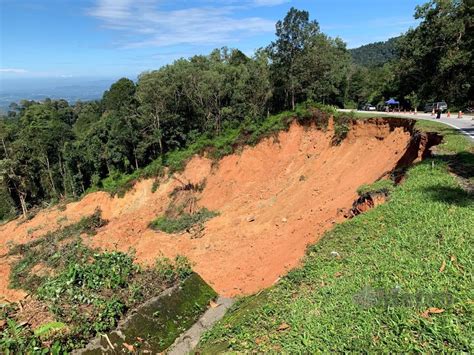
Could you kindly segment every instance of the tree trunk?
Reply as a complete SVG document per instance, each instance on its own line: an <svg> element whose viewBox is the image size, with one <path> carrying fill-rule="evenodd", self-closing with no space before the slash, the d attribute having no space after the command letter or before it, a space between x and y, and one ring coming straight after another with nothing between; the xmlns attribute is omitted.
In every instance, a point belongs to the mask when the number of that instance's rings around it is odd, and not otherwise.
<svg viewBox="0 0 474 355"><path fill-rule="evenodd" d="M51 184L52 190L53 190L55 195L57 196L58 195L57 192L54 182L54 181L50 167L49 159L46 155L46 161L47 169Z"/></svg>
<svg viewBox="0 0 474 355"><path fill-rule="evenodd" d="M22 213L24 218L27 219L27 209L26 205L25 194L23 192L19 191L18 190L19 201L20 199L20 204L22 209Z"/></svg>
<svg viewBox="0 0 474 355"><path fill-rule="evenodd" d="M64 192L63 198L65 196L67 196L67 176L65 168L63 164L62 163L61 154L58 154L59 164L60 172L62 179L62 180Z"/></svg>
<svg viewBox="0 0 474 355"><path fill-rule="evenodd" d="M85 193L84 178L84 176L78 163L77 166L79 172L81 176L80 180L82 189L82 193Z"/></svg>
<svg viewBox="0 0 474 355"><path fill-rule="evenodd" d="M161 125L160 118L158 113L155 113L154 118L155 123L155 127L158 131L160 135L159 138L158 142L160 151L160 155L163 155L162 137L161 132Z"/></svg>
<svg viewBox="0 0 474 355"><path fill-rule="evenodd" d="M5 154L5 158L9 159L8 158L8 154L5 142L5 141L2 137L2 143Z"/></svg>
<svg viewBox="0 0 474 355"><path fill-rule="evenodd" d="M136 152L135 145L133 148L133 151L135 163L136 170L140 169L139 168L137 157Z"/></svg>

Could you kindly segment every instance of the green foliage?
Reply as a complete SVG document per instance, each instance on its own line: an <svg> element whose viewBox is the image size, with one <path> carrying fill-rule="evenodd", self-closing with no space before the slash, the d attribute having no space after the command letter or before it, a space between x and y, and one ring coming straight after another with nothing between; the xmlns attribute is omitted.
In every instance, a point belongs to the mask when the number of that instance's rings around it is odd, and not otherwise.
<svg viewBox="0 0 474 355"><path fill-rule="evenodd" d="M138 271L137 266L133 264L133 258L126 254L115 252L111 253L94 254L91 261L75 263L69 263L61 273L45 281L37 291L39 298L53 300L59 297L64 297L64 294L70 294L71 298L79 300L89 298L88 301L94 301L89 292L98 291L105 289L114 290L125 287L128 281L129 275ZM89 260L92 255L85 255Z"/></svg>
<svg viewBox="0 0 474 355"><path fill-rule="evenodd" d="M387 195L391 193L394 189L394 185L393 181L387 179L383 179L375 182L371 184L365 184L361 186L357 189L357 193L361 196L368 194L377 193L383 193Z"/></svg>
<svg viewBox="0 0 474 355"><path fill-rule="evenodd" d="M321 33L317 21L310 21L308 12L291 8L283 20L276 23L276 40L270 44L267 49L273 62L271 68L271 75L274 85L274 91L273 96L276 107L295 109L297 103L310 99L325 103L342 104L347 71L350 63L350 58L344 43L339 39L332 39Z"/></svg>
<svg viewBox="0 0 474 355"><path fill-rule="evenodd" d="M420 107L421 101L418 97L418 96L413 90L411 93L405 96L405 98L409 103L412 109L417 109Z"/></svg>
<svg viewBox="0 0 474 355"><path fill-rule="evenodd" d="M54 335L54 334L63 330L67 327L66 324L65 324L61 322L54 321L43 324L35 329L34 332L35 336L39 336L38 337L47 339Z"/></svg>
<svg viewBox="0 0 474 355"><path fill-rule="evenodd" d="M350 125L353 118L349 115L343 114L339 114L341 115L336 115L334 118L334 135L332 141L333 145L339 145L346 137L350 129Z"/></svg>
<svg viewBox="0 0 474 355"><path fill-rule="evenodd" d="M111 197L116 195L119 197L123 197L127 191L133 188L134 184L140 176L140 171L136 170L133 174L125 174L115 171L106 178L100 181L101 189L110 193Z"/></svg>
<svg viewBox="0 0 474 355"><path fill-rule="evenodd" d="M354 49L349 50L351 56L354 63L361 66L367 66L371 67L376 66L380 66L384 64L397 58L397 47L400 40L402 36L398 37L391 38L387 41L371 43Z"/></svg>
<svg viewBox="0 0 474 355"><path fill-rule="evenodd" d="M400 93L404 96L414 92L425 101L446 101L451 106L464 106L474 95L473 77L474 73L474 46L472 22L474 18L472 2L468 1L453 1L431 0L424 4L417 6L415 16L420 22L419 26L408 31L400 44L400 60L398 66L398 80Z"/></svg>
<svg viewBox="0 0 474 355"><path fill-rule="evenodd" d="M8 220L12 218L16 215L15 205L9 193L4 187L0 186L0 222Z"/></svg>
<svg viewBox="0 0 474 355"><path fill-rule="evenodd" d="M191 263L185 256L177 255L173 261L168 258L164 257L157 258L155 264L155 268L158 275L162 280L169 283L178 280L183 280L187 278L192 272Z"/></svg>
<svg viewBox="0 0 474 355"><path fill-rule="evenodd" d="M33 332L28 326L18 326L15 322L15 313L6 309L4 316L8 321L8 326L4 331L0 340L3 349L14 351L24 351L43 347L45 339L57 341L61 349L68 350L83 346L88 340L99 332L104 332L114 328L127 311L140 303L157 295L166 288L187 277L192 273L190 263L185 257L179 256L171 263L162 262L162 267L143 269L133 263L133 255L115 251L103 253L83 245L81 237L85 234L93 235L96 229L105 223L100 217L100 211L93 215L83 219L77 223L48 234L27 244L16 246L9 251L18 258L12 269L10 282L13 287L28 290L31 295L48 306L55 318L54 322L42 325ZM40 277L37 270L43 270Z"/></svg>
<svg viewBox="0 0 474 355"><path fill-rule="evenodd" d="M210 331L205 334L196 350L201 353L232 352L243 353L358 352L390 353L411 352L435 353L442 352L472 352L473 306L472 271L474 267L473 249L466 247L474 242L472 230L474 220L472 195L461 188L457 179L450 173L448 165L460 171L465 168L462 162L473 159L472 144L458 132L445 136L447 147L462 147L451 141L461 139L468 151L456 150L449 156L438 156L418 164L408 170L406 181L392 190L390 201L340 225L325 234L322 240L309 248L302 266L292 271L275 286L256 295L244 298ZM426 319L423 314L430 307L440 308L442 313L430 314Z"/></svg>
<svg viewBox="0 0 474 355"><path fill-rule="evenodd" d="M29 328L17 323L15 320L5 317L6 321L6 325L0 334L0 347L7 355L11 354L28 353L38 352L41 345L41 341L38 337L34 335L30 328ZM61 350L56 343L53 347L57 350ZM59 352L53 352L53 348L51 353L59 354Z"/></svg>
<svg viewBox="0 0 474 355"><path fill-rule="evenodd" d="M63 245L61 241L74 239L82 234L94 235L96 230L108 222L102 219L100 211L96 211L94 214L88 217L84 217L78 222L53 232L47 233L44 237L36 239L28 243L14 246L9 250L9 255L20 255L21 259L14 263L10 275L10 283L13 288L22 288L29 291L34 291L44 281L45 277L32 273L32 269L36 266L44 266L53 268L62 267L71 259L78 258L87 258L89 254L88 249L82 246L80 242L76 241Z"/></svg>
<svg viewBox="0 0 474 355"><path fill-rule="evenodd" d="M194 225L203 223L219 214L217 212L211 211L205 208L201 208L200 210L192 214L186 213L182 213L177 217L169 217L165 215L157 218L157 219L150 223L150 228L162 231L169 234L173 233L177 233L189 230Z"/></svg>
<svg viewBox="0 0 474 355"><path fill-rule="evenodd" d="M125 78L121 78L115 83L111 85L110 89L104 92L102 102L106 110L113 111L118 111L123 109L127 110L133 106L135 102L135 98L134 97L136 88L134 82L129 79Z"/></svg>

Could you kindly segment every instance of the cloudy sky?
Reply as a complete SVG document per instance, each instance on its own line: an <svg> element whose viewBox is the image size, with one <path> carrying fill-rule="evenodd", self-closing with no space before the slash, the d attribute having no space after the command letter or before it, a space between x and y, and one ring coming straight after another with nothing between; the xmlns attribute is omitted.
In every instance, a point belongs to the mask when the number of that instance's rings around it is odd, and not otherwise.
<svg viewBox="0 0 474 355"><path fill-rule="evenodd" d="M266 45L274 39L274 25L277 20L283 18L291 6L309 11L312 19L316 19L320 24L322 31L334 37L341 37L350 48L396 36L415 25L413 14L415 6L425 1L418 0L239 0L53 0L0 0L0 81L15 78L68 78L89 77L106 78L127 76L133 79L142 71L157 68L178 58L207 53L214 48L225 46L238 48L250 55L258 48Z"/></svg>

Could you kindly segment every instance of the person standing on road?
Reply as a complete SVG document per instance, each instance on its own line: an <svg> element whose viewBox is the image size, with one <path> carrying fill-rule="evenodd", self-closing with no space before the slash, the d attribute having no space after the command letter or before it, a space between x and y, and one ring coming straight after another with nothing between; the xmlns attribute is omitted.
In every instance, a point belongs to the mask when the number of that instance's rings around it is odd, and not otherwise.
<svg viewBox="0 0 474 355"><path fill-rule="evenodd" d="M441 118L441 115L442 111L440 107L438 107L437 112L436 118L439 119Z"/></svg>

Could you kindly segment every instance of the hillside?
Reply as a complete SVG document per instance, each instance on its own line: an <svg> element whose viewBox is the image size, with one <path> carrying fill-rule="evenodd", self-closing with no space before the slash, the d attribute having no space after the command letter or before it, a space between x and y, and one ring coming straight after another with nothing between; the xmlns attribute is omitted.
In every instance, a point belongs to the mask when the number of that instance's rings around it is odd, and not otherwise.
<svg viewBox="0 0 474 355"><path fill-rule="evenodd" d="M351 55L353 62L358 65L365 66L377 66L382 65L394 59L398 58L397 51L397 42L402 37L394 37L386 41L380 42L371 43L357 48L351 49L349 51Z"/></svg>
<svg viewBox="0 0 474 355"><path fill-rule="evenodd" d="M318 243L309 247L301 264L274 286L240 301L202 340L197 352L205 354L218 353L341 353L366 351L376 353L404 353L473 352L472 329L474 319L472 277L474 254L469 245L473 245L474 205L472 180L474 165L474 147L467 137L445 125L419 121L415 128L426 131L436 131L444 135L443 144L434 148L436 155L408 169L402 183L390 191L388 202L364 214L336 226L325 234ZM360 191L380 191L381 185L364 186Z"/></svg>
<svg viewBox="0 0 474 355"><path fill-rule="evenodd" d="M1 252L5 254L8 245L29 242L45 233L74 222L100 209L104 219L109 221L90 242L97 248L127 252L131 246L136 252L137 262L151 265L160 254L173 258L178 254L186 255L194 264L196 270L220 295L231 296L253 293L272 285L278 277L297 265L308 243L314 243L334 222L344 220L342 210L348 210L357 197L356 189L363 184L371 183L390 172L399 162L410 139L407 126L393 127L383 120L374 122L357 122L341 146L331 146L332 128L326 133L314 129L308 130L297 124L291 125L288 132L283 132L241 152L224 158L216 164L211 159L196 156L190 160L184 171L173 178L164 178L155 192L151 191L154 179L142 180L122 198L109 196L106 192L91 193L78 202L68 204L64 210L55 208L43 211L30 220L20 224L14 221L0 227ZM170 198L171 194L184 184L203 185L202 192L189 192L196 201L196 210L203 207L220 214L207 222L202 236L194 239L192 233L177 235L152 230L148 226L150 222L181 202ZM1 261L2 282L0 292L14 299L14 294L7 289L9 268L7 263Z"/></svg>
<svg viewBox="0 0 474 355"><path fill-rule="evenodd" d="M462 1L433 1L415 8L418 25L399 37L349 50L341 39L328 37L308 12L291 7L284 18L276 23L274 40L251 55L226 47L174 61L155 70L142 72L136 80L121 77L96 100L83 102L37 96L41 101L22 100L0 116L0 354L190 353L473 353L474 280L474 147L469 133L470 117L439 119L407 110L437 97L448 102L452 113L467 106L474 95L472 15ZM135 5L129 2L98 13L119 15L119 25L129 26L145 36L140 16L155 20L151 3ZM384 103L390 97L401 102L397 113L350 111L366 103ZM2 72L25 75L29 72L16 65ZM128 9L141 13L131 22L122 17ZM234 17L218 11L224 19L214 23L228 23ZM83 89L60 88L64 95L68 89L89 96ZM186 21L165 21L181 24L180 33L189 25ZM254 12L255 6L240 6L247 11ZM92 57L88 65L101 67ZM203 3L191 12L199 15ZM252 20L253 29L263 27ZM179 18L190 13L179 10Z"/></svg>
<svg viewBox="0 0 474 355"><path fill-rule="evenodd" d="M386 261L379 243L374 243L373 250L361 240L349 247L353 240L347 234L333 239L326 237L310 250L324 249L322 253L310 252L320 259L323 274L304 271L311 263L305 254L308 246L315 243L337 223L352 219L328 233L348 232L351 236L372 233L372 218L382 221L380 213L397 203L397 187L388 204L356 218L350 218L384 202L386 194L394 190L392 179L401 181L406 167L429 156L431 147L439 143L439 135L416 131L413 120L389 118L355 120L341 115L327 121L325 113L311 108L303 113L270 117L262 126L281 122L280 128L265 136L254 146L234 146L235 151L218 160L210 156L189 155L181 172L137 182L121 197L93 191L79 201L43 210L31 219L23 221L14 220L0 227L1 253L0 266L1 274L0 291L9 302L18 301L26 311L16 310L16 318L19 322L36 309L34 327L44 326L41 320L79 323L85 328L81 333L63 334L55 339L80 339L82 345L89 338L84 331L95 333L92 329L113 329L114 320L123 316L123 311L110 309L109 325L103 325L100 305L90 323L69 318L60 310L86 306L88 299L57 297L58 287L68 293L71 277L83 278L80 270L89 270L94 284L106 276L104 287L93 292L109 292L106 284L117 281L113 273L122 269L130 280L152 277L148 282L157 282L155 293L163 289L163 266L175 259L177 270L170 275L188 275L187 259L194 270L220 295L230 297L257 294L252 316L264 317L259 306L279 309L282 305L268 295L277 292L284 301L287 291L296 296L303 289L300 283L320 284L330 290L337 285L330 280L332 274L344 281L346 275L358 272L357 259L377 255L387 273L396 272L403 264ZM470 201L456 185L453 178L446 178L441 160L438 174L434 182L448 187L457 198L438 205L426 201L427 218L437 218L433 211L455 202L451 216L459 231L452 230L449 239L458 244L466 238ZM211 334L218 339L218 348L242 351L256 345L242 339L243 334L234 330L231 311L223 329L219 324ZM284 318L275 326L284 330L296 328L295 321L306 327L313 323ZM424 235L429 232L405 215L406 227ZM469 254L455 249L456 259L451 258L452 265L465 264ZM340 292L355 292L364 285L356 281L357 285L341 284ZM260 351L276 350L272 342L263 341L256 344ZM122 298L143 285L132 283L119 293ZM391 220L388 214L387 227L376 226L378 232L394 233ZM104 273L94 265L106 262L114 278L108 281L109 272ZM354 250L354 266L338 268L338 264L350 263L349 250ZM361 270L361 277L368 282L379 279ZM334 348L349 350L353 344L346 340ZM294 340L286 339L278 343L289 351ZM410 264L414 269L430 267L438 261L432 263ZM239 314L248 312L248 303L237 304ZM107 307L115 307L116 297L103 299ZM391 249L406 261L408 250ZM462 349L463 339L458 343L451 339L453 349ZM215 352L213 341L204 346L205 351ZM429 185L433 198L441 198L434 186ZM303 313L313 312L315 308L305 303ZM130 267L132 260L142 266L138 270ZM121 306L127 309L136 305L136 300ZM75 242L67 244L72 232L76 233ZM423 210L415 203L404 208ZM296 289L287 289L296 276ZM462 277L457 284L463 291L465 282ZM400 281L412 274L408 268ZM233 339L233 347L221 339ZM203 309L208 301L204 298L199 309ZM245 302L254 302L255 296L249 296ZM389 241L382 238L379 242L387 246ZM430 163L423 164L425 175ZM310 297L324 297L323 292ZM58 264L58 257L67 258ZM326 260L335 260L326 267ZM323 322L333 322L331 316ZM370 334L372 327L363 329ZM409 171L407 187L412 175ZM371 265L364 259L362 265ZM449 141L457 142L454 135ZM419 176L428 184L426 177ZM361 317L357 310L351 311Z"/></svg>

